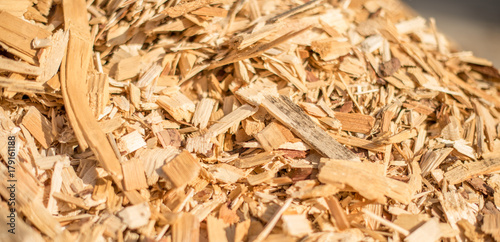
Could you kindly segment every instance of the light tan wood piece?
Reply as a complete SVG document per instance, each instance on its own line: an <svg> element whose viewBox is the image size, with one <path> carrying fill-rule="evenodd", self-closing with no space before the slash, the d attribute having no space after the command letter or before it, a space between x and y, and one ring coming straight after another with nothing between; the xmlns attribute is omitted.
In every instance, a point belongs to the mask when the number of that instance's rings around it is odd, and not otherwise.
<svg viewBox="0 0 500 242"><path fill-rule="evenodd" d="M61 64L65 54L69 39L69 32L67 31L59 30L51 36L51 44L45 48L41 58L40 57L41 66L43 70L39 77L38 76L37 81L42 82L46 82L55 76L59 70Z"/></svg>
<svg viewBox="0 0 500 242"><path fill-rule="evenodd" d="M0 77L0 87L7 88L8 88L8 91L13 92L34 93L41 93L43 94L48 92L49 91L42 83L31 81L18 80L10 78Z"/></svg>
<svg viewBox="0 0 500 242"><path fill-rule="evenodd" d="M261 131L254 136L256 140L260 143L264 150L270 152L278 148L285 143L291 141L294 137L290 131L280 124L276 122L272 122Z"/></svg>
<svg viewBox="0 0 500 242"><path fill-rule="evenodd" d="M330 158L334 158L350 160L354 161L359 160L354 154L336 141L310 119L299 106L295 104L288 98L284 96L281 96L277 98L269 95L266 95L260 104L266 111L272 115L284 125L288 127L292 132L298 136L305 142L317 151Z"/></svg>
<svg viewBox="0 0 500 242"><path fill-rule="evenodd" d="M263 229L254 240L254 241L259 242L263 241L270 233L280 218L281 216L291 204L293 200L289 197L280 208L272 217Z"/></svg>
<svg viewBox="0 0 500 242"><path fill-rule="evenodd" d="M421 161L421 165L422 173L424 176L426 175L441 164L445 159L453 150L452 148L443 148L445 149L441 149L433 151L429 155L425 160Z"/></svg>
<svg viewBox="0 0 500 242"><path fill-rule="evenodd" d="M136 229L147 224L151 216L151 212L149 207L147 203L142 203L136 205L125 208L117 213L117 214L127 226L128 228L132 229Z"/></svg>
<svg viewBox="0 0 500 242"><path fill-rule="evenodd" d="M333 38L329 39L326 39L314 41L311 44L311 49L319 54L322 59L326 61L330 61L336 59L341 56L347 55L351 50L352 46L349 42L340 42L336 40Z"/></svg>
<svg viewBox="0 0 500 242"><path fill-rule="evenodd" d="M31 65L24 62L16 61L9 59L1 57L0 58L0 71L7 71L21 74L30 75L34 75L38 76L42 74L43 71L41 67Z"/></svg>
<svg viewBox="0 0 500 242"><path fill-rule="evenodd" d="M226 232L227 227L228 229L228 224L227 224L221 219L212 216L208 216L206 220L207 220L208 241L216 241L227 242L229 241L228 236Z"/></svg>
<svg viewBox="0 0 500 242"><path fill-rule="evenodd" d="M109 84L108 75L101 73L96 73L89 77L88 88L88 92L89 104L93 112L95 117L98 118L103 112L109 101L110 96L109 95Z"/></svg>
<svg viewBox="0 0 500 242"><path fill-rule="evenodd" d="M410 235L405 238L405 241L410 242L415 242L424 240L427 241L435 241L440 239L442 234L440 229L439 220L435 219L430 219L411 233Z"/></svg>
<svg viewBox="0 0 500 242"><path fill-rule="evenodd" d="M52 126L49 120L39 112L37 108L31 106L28 111L25 115L23 119L22 123L29 131L34 137L45 149L49 148L52 143L55 139L52 130Z"/></svg>
<svg viewBox="0 0 500 242"><path fill-rule="evenodd" d="M122 180L123 176L120 164L106 136L99 127L97 122L93 116L90 108L87 104L85 94L86 86L85 86L87 71L90 61L90 55L91 47L86 8L85 1L63 1L64 21L68 24L64 25L66 30L71 29L70 34L66 57L61 67L61 89L68 118L75 133L75 135L82 149L91 148L99 161L106 170L110 173L118 187L122 188ZM133 199L133 197L138 198L138 194L133 192L128 192L127 195L133 202L139 202L141 199Z"/></svg>
<svg viewBox="0 0 500 242"><path fill-rule="evenodd" d="M201 167L198 160L191 154L186 150L182 152L169 162L162 167L162 169L168 179L174 187L182 187L186 185L190 182L197 177L200 171Z"/></svg>
<svg viewBox="0 0 500 242"><path fill-rule="evenodd" d="M248 168L265 164L272 161L279 153L275 152L263 152L256 154L242 157L238 158L235 162L235 166L239 168Z"/></svg>
<svg viewBox="0 0 500 242"><path fill-rule="evenodd" d="M491 234L493 238L497 239L496 240L500 239L500 214L496 213L498 214L486 214L483 220L483 224L481 227L482 231L486 233Z"/></svg>
<svg viewBox="0 0 500 242"><path fill-rule="evenodd" d="M235 183L241 178L245 175L244 171L233 166L226 164L219 164L217 165L212 167L208 170L211 174L212 172L213 177L220 181L224 183L232 184Z"/></svg>
<svg viewBox="0 0 500 242"><path fill-rule="evenodd" d="M150 149L144 149L138 150L135 154L135 158L142 161L148 185L152 185L158 181L160 175L159 172L161 172L161 167L167 162L174 158L179 152L175 147L170 146L163 149L158 148Z"/></svg>
<svg viewBox="0 0 500 242"><path fill-rule="evenodd" d="M282 215L281 218L283 225L284 232L289 235L295 237L302 237L309 234L313 232L309 221L306 217L305 214L294 214L292 215Z"/></svg>
<svg viewBox="0 0 500 242"><path fill-rule="evenodd" d="M149 187L146 181L146 180L143 162L139 159L133 158L133 159L121 163L122 165L123 174L124 178L124 188L127 190L136 190Z"/></svg>
<svg viewBox="0 0 500 242"><path fill-rule="evenodd" d="M335 118L339 120L341 122L342 126L342 130L364 133L365 134L369 134L372 129L376 119L371 116L355 113L349 113L335 112Z"/></svg>
<svg viewBox="0 0 500 242"><path fill-rule="evenodd" d="M325 199L325 200L328 206L331 215L335 221L337 223L335 223L339 230L344 230L350 228L350 225L348 220L347 219L345 212L342 208L337 198L332 196L329 197Z"/></svg>
<svg viewBox="0 0 500 242"><path fill-rule="evenodd" d="M409 204L412 195L409 192L410 187L405 183L382 176L373 172L374 170L374 164L360 163L355 163L343 160L338 160L322 158L322 165L318 177L321 182L334 184L337 183L343 183L350 186L360 193L360 194L368 199L383 203L386 201L385 195L402 203ZM354 175L358 179L351 179Z"/></svg>
<svg viewBox="0 0 500 242"><path fill-rule="evenodd" d="M118 145L118 149L126 154L132 153L133 152L147 145L139 131L136 130L126 135L122 136L119 140Z"/></svg>
<svg viewBox="0 0 500 242"><path fill-rule="evenodd" d="M16 217L16 235L0 231L0 241L136 241L140 240L171 241L454 241L499 239L497 214L500 204L500 166L498 151L500 147L500 73L489 60L477 57L470 51L456 51L446 37L438 31L439 21L427 21L410 10L399 0L309 1L210 0L148 1L121 0L0 0L0 165L0 223L7 229L12 209Z"/></svg>
<svg viewBox="0 0 500 242"><path fill-rule="evenodd" d="M161 96L157 99L157 103L171 115L175 120L179 121L183 121L190 122L194 111L195 111L195 104L188 98L183 94L179 92L175 92L172 96Z"/></svg>
<svg viewBox="0 0 500 242"><path fill-rule="evenodd" d="M439 197L439 200L442 207L447 220L453 229L458 229L457 223L463 219L468 221L469 223L474 224L476 223L476 218L473 212L473 208L465 199L462 195L455 191L451 191L447 192L443 192Z"/></svg>
<svg viewBox="0 0 500 242"><path fill-rule="evenodd" d="M188 213L180 213L179 217L175 223L172 227L172 242L195 242L199 241L199 237L200 223L195 215Z"/></svg>
<svg viewBox="0 0 500 242"><path fill-rule="evenodd" d="M193 116L192 122L194 126L197 126L201 128L199 129L205 129L208 125L209 120L211 115L213 111L217 106L216 100L210 98L207 98L203 99L197 104L196 109Z"/></svg>
<svg viewBox="0 0 500 242"><path fill-rule="evenodd" d="M467 179L477 175L485 174L493 172L500 170L500 156L497 154L484 160L475 162L471 162L466 164L461 164L458 166L451 169L444 174L445 179L451 184L456 184L464 181Z"/></svg>
<svg viewBox="0 0 500 242"><path fill-rule="evenodd" d="M4 11L0 11L0 29L3 34L0 37L0 42L3 47L8 51L13 54L19 57L25 61L31 64L35 64L35 58L37 51L31 48L31 41L35 38L43 39L47 38L52 34L48 31L35 25L25 21L20 18L16 17L9 13Z"/></svg>
<svg viewBox="0 0 500 242"><path fill-rule="evenodd" d="M381 152L381 153L385 152L387 145L385 145L375 142L362 139L352 136L341 136L334 134L329 134L336 140L340 143L342 144L361 148L375 152Z"/></svg>

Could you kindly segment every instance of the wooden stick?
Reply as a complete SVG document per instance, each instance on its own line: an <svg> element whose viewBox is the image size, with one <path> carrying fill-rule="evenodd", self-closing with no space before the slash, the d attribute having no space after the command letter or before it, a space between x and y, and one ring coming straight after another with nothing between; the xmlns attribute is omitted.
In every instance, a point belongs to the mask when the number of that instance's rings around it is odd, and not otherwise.
<svg viewBox="0 0 500 242"><path fill-rule="evenodd" d="M310 119L299 106L293 103L288 97L282 96L277 98L267 95L260 105L266 109L266 110L284 125L291 129L291 131L316 150L327 157L331 158L349 160L355 161L360 159L355 156L356 155L340 144L330 136Z"/></svg>
<svg viewBox="0 0 500 242"><path fill-rule="evenodd" d="M271 219L266 225L259 235L252 241L256 242L260 242L264 240L270 233L278 221L281 216L291 204L293 200L293 198L288 198L280 209L275 213Z"/></svg>
<svg viewBox="0 0 500 242"><path fill-rule="evenodd" d="M387 220L379 216L372 212L367 209L362 209L362 212L369 217L392 229L405 236L407 236L411 233L409 231Z"/></svg>

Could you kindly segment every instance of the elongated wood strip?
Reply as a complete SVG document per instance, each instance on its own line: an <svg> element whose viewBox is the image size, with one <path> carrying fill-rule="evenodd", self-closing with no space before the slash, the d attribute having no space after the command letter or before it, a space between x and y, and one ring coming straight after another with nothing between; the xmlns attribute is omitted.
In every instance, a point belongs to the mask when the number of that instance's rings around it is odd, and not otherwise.
<svg viewBox="0 0 500 242"><path fill-rule="evenodd" d="M264 152L254 155L244 156L246 157L241 157L235 161L235 166L239 168L248 168L256 166L265 164L272 161L276 156L280 155L280 153L278 152Z"/></svg>
<svg viewBox="0 0 500 242"><path fill-rule="evenodd" d="M387 145L383 145L367 140L359 138L352 136L345 137L340 135L330 134L330 135L340 143L342 144L365 149L375 152L381 152L381 153L385 152L386 148Z"/></svg>
<svg viewBox="0 0 500 242"><path fill-rule="evenodd" d="M363 213L369 217L394 230L403 235L407 236L411 233L409 231L389 221L385 219L366 209L362 209Z"/></svg>
<svg viewBox="0 0 500 242"><path fill-rule="evenodd" d="M39 143L46 149L48 148L55 139L52 133L52 127L48 119L39 112L37 108L31 106L26 114L23 119L22 123Z"/></svg>
<svg viewBox="0 0 500 242"><path fill-rule="evenodd" d="M440 228L439 221L437 218L433 218L428 221L422 225L414 231L407 237L405 238L405 242L410 242L429 241L438 241L441 236L441 232Z"/></svg>
<svg viewBox="0 0 500 242"><path fill-rule="evenodd" d="M369 134L375 122L375 118L369 115L367 115L356 113L351 113L335 112L335 118L337 118L342 124L342 130L345 130L354 132L358 132L366 134Z"/></svg>
<svg viewBox="0 0 500 242"><path fill-rule="evenodd" d="M274 62L269 62L271 63L266 63L265 62L264 67L270 71L291 83L298 89L302 92L307 92L307 86L297 77L288 71L288 70L278 63Z"/></svg>
<svg viewBox="0 0 500 242"><path fill-rule="evenodd" d="M310 119L308 115L297 105L287 97L283 96L277 97L277 98L267 94L261 104L269 113L290 129L293 133L299 137L306 143L323 155L330 158L356 161L360 159L352 152L340 144Z"/></svg>
<svg viewBox="0 0 500 242"><path fill-rule="evenodd" d="M311 0L313 1L309 1L303 4L286 11L275 16L267 21L269 23L273 23L278 22L289 17L299 13L310 9L315 7L316 6L320 3L321 3L321 0Z"/></svg>
<svg viewBox="0 0 500 242"><path fill-rule="evenodd" d="M213 110L216 106L216 100L209 98L203 98L197 105L192 120L192 122L194 126L199 126L201 130L202 129L206 128L211 115Z"/></svg>
<svg viewBox="0 0 500 242"><path fill-rule="evenodd" d="M12 72L29 75L34 75L38 76L42 73L42 69L40 67L31 65L28 64L23 62L11 60L6 58L0 57L0 71L7 71Z"/></svg>
<svg viewBox="0 0 500 242"><path fill-rule="evenodd" d="M57 192L56 192L53 194L54 198L70 203L75 205L86 210L91 209L84 203L83 199L74 197L69 195Z"/></svg>
<svg viewBox="0 0 500 242"><path fill-rule="evenodd" d="M32 40L36 37L40 39L46 38L50 36L50 32L33 24L30 23L12 15L9 13L4 11L0 11L0 33L0 44L9 52L20 57L21 58L31 64L36 64L34 59L37 52L38 51L31 48L31 44Z"/></svg>
<svg viewBox="0 0 500 242"><path fill-rule="evenodd" d="M418 135L418 133L416 129L413 129L409 130L405 130L399 133L387 138L388 139L381 140L381 143L386 144L392 144L401 142L412 138Z"/></svg>
<svg viewBox="0 0 500 242"><path fill-rule="evenodd" d="M450 72L446 72L448 73L449 80L461 88L466 92L473 94L486 100L494 104L496 108L500 108L500 97L490 95L482 90L470 84L469 84Z"/></svg>
<svg viewBox="0 0 500 242"><path fill-rule="evenodd" d="M173 226L172 233L172 242L195 242L199 241L199 237L200 223L197 217L190 213L181 213L178 219Z"/></svg>
<svg viewBox="0 0 500 242"><path fill-rule="evenodd" d="M344 230L350 228L350 225L347 219L345 212L342 208L337 198L333 196L329 196L331 197L325 198L327 204L330 211L330 213L335 220L337 226L340 230Z"/></svg>
<svg viewBox="0 0 500 242"><path fill-rule="evenodd" d="M226 17L228 12L226 9L214 7L202 7L198 9L191 12L192 14L199 15L207 16L222 17Z"/></svg>
<svg viewBox="0 0 500 242"><path fill-rule="evenodd" d="M432 152L427 159L422 161L421 164L422 173L424 176L426 175L441 164L445 159L453 150L453 148L443 148L445 149L441 149L433 151Z"/></svg>
<svg viewBox="0 0 500 242"><path fill-rule="evenodd" d="M445 179L449 182L450 185L456 184L464 181L469 178L479 175L494 172L500 170L500 155L496 155L496 157L487 158L481 161L473 162L467 164L463 164L451 169L444 174Z"/></svg>
<svg viewBox="0 0 500 242"><path fill-rule="evenodd" d="M9 91L18 92L23 92L42 93L47 93L48 91L42 83L31 81L18 80L2 77L0 77L0 87L7 88L9 88Z"/></svg>
<svg viewBox="0 0 500 242"><path fill-rule="evenodd" d="M62 61L66 52L66 48L69 40L69 31L58 30L52 37L51 46L47 47L46 51L40 61L43 71L36 81L45 82L49 80L56 75L60 67Z"/></svg>
<svg viewBox="0 0 500 242"><path fill-rule="evenodd" d="M252 241L256 242L260 242L264 240L270 233L278 221L281 216L291 204L293 200L292 198L288 198L280 209L274 214L272 218L266 225L259 235Z"/></svg>
<svg viewBox="0 0 500 242"><path fill-rule="evenodd" d="M214 63L207 67L209 70L212 69L229 64L239 61L259 56L261 54L265 51L290 39L302 33L310 28L312 26L308 26L304 28L297 31L292 31L270 42L258 45L234 54L229 56L222 60Z"/></svg>
<svg viewBox="0 0 500 242"><path fill-rule="evenodd" d="M82 148L85 149L87 145L91 148L100 163L111 175L117 186L121 189L123 188L122 182L123 176L121 166L106 136L102 131L93 115L83 91L81 90L86 90L86 77L91 55L91 45L87 17L86 4L84 0L64 0L63 5L65 28L70 30L70 34L66 57L61 69L61 89L63 93L63 98L70 122L74 130L80 145L84 144ZM134 202L140 202L141 199L130 199L131 197L138 198L141 196L131 191L127 197ZM79 130L79 135L76 134Z"/></svg>
<svg viewBox="0 0 500 242"><path fill-rule="evenodd" d="M246 104L240 107L222 118L217 123L213 125L208 129L208 133L210 133L212 137L214 137L224 132L234 125L254 114L259 109Z"/></svg>
<svg viewBox="0 0 500 242"><path fill-rule="evenodd" d="M325 164L321 167L318 179L322 182L335 185L335 184L342 183L349 185L357 191L363 196L368 199L383 203L386 201L385 196L389 197L404 204L408 204L411 200L410 187L408 184L383 176L374 172L375 164L367 163L350 162L343 160L338 160L322 158L320 163ZM356 180L352 178L356 176Z"/></svg>
<svg viewBox="0 0 500 242"><path fill-rule="evenodd" d="M162 11L161 13L165 14L170 17L174 18L178 17L195 10L207 5L211 3L214 0L197 0L189 2L184 2L176 5L176 6L168 8Z"/></svg>

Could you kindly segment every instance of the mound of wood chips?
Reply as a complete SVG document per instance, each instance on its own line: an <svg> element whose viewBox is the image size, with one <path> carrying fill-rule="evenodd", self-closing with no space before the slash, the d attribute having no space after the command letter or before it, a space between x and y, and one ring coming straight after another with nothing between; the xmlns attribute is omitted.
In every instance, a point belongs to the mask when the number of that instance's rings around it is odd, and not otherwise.
<svg viewBox="0 0 500 242"><path fill-rule="evenodd" d="M281 0L195 0L187 2L172 0L5 0L0 3L0 81L2 99L0 111L1 241L316 241L463 241L500 240L500 75L491 62L466 51L457 51L437 29L435 22L415 15L399 2L390 0L301 1ZM9 214L15 214L15 235L8 232ZM15 137L15 153L8 152L10 137Z"/></svg>

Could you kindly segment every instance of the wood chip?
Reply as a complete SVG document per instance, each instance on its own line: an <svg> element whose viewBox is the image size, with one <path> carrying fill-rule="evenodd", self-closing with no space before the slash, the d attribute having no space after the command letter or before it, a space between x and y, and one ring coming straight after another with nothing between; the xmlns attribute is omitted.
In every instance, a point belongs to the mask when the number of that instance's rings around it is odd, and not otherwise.
<svg viewBox="0 0 500 242"><path fill-rule="evenodd" d="M0 221L6 229L0 236L1 241L81 240L90 241L336 241L499 240L498 217L500 202L500 166L498 151L500 147L500 74L490 61L476 56L470 51L457 51L438 29L440 23L420 17L399 0L367 1L259 1L253 0L219 1L207 0L169 1L2 0L0 4L0 157L0 195L5 202L0 207ZM12 213L15 217L15 236L11 232ZM15 184L15 206L11 201Z"/></svg>
<svg viewBox="0 0 500 242"><path fill-rule="evenodd" d="M162 167L162 169L168 179L174 187L183 187L197 177L200 171L201 167L198 161L188 151L184 150L184 151Z"/></svg>
<svg viewBox="0 0 500 242"><path fill-rule="evenodd" d="M374 165L363 163L355 163L343 160L325 159L323 157L322 161L323 165L318 176L319 180L325 183L329 183L333 184L338 183L343 183L352 187L362 195L368 199L384 203L386 199L384 195L406 204L410 202L410 197L408 184L382 176L373 172ZM350 179L355 173L358 178L357 180Z"/></svg>
<svg viewBox="0 0 500 242"><path fill-rule="evenodd" d="M30 132L34 137L45 149L49 148L52 143L55 139L52 130L52 126L47 118L40 113L35 107L30 107L28 111L25 115L23 119L22 123Z"/></svg>

